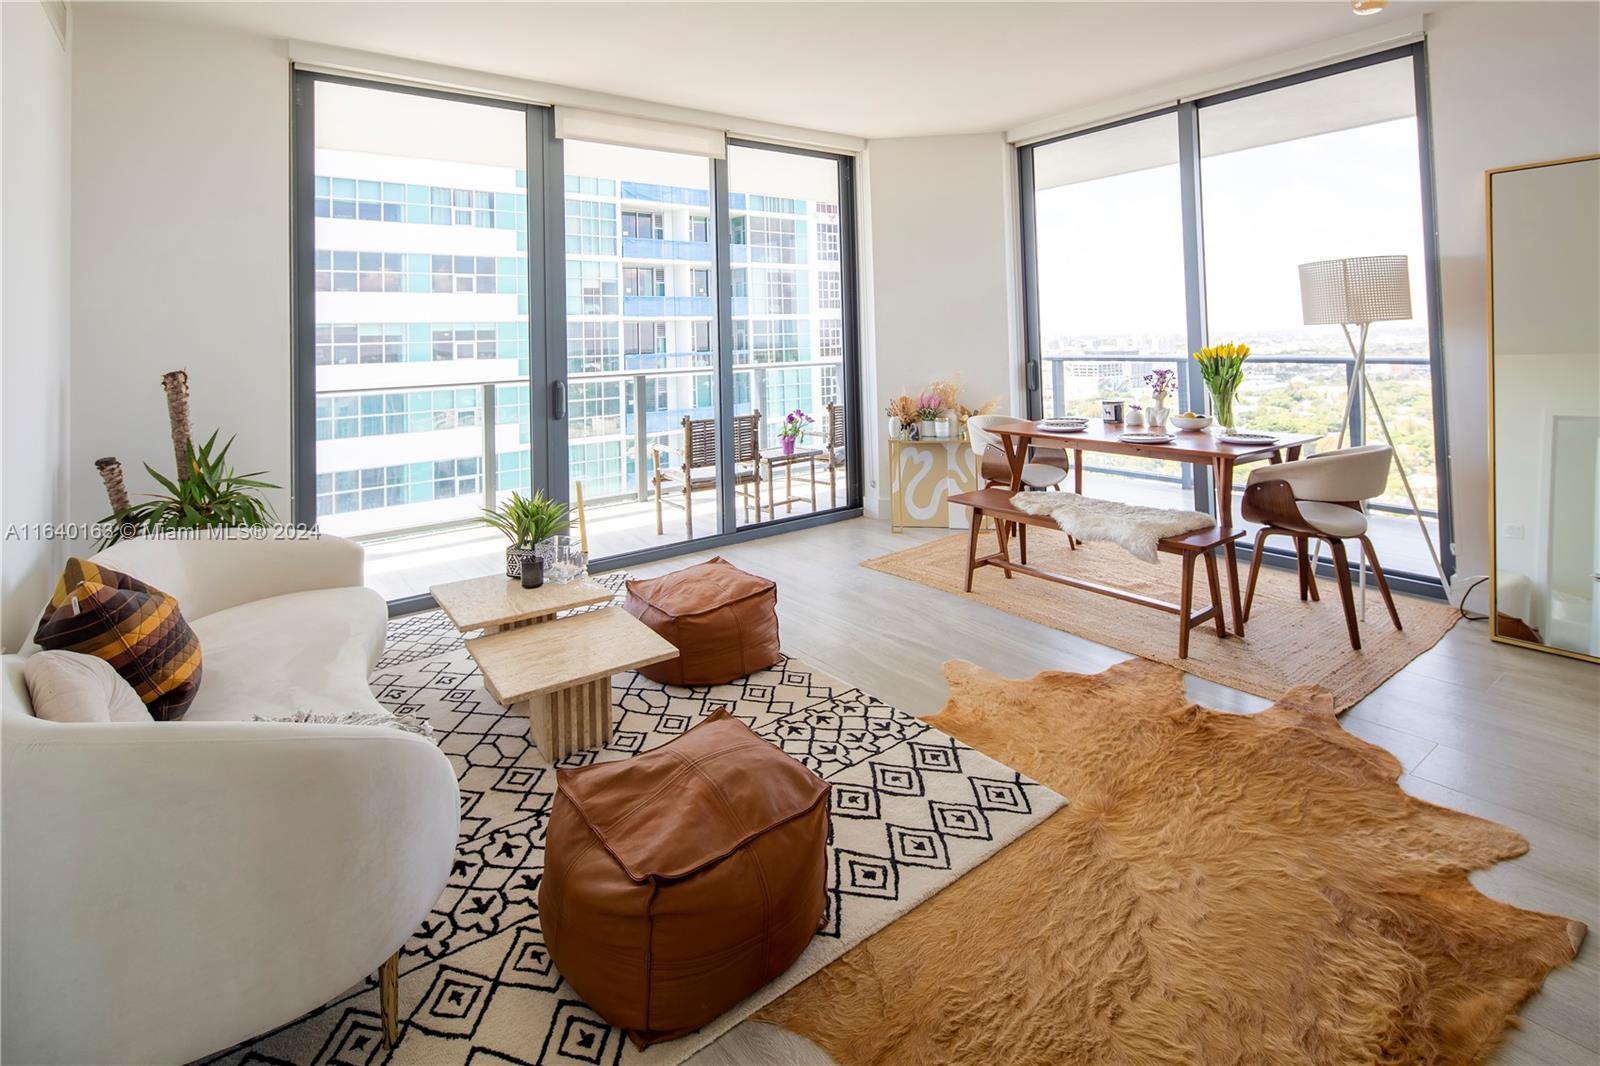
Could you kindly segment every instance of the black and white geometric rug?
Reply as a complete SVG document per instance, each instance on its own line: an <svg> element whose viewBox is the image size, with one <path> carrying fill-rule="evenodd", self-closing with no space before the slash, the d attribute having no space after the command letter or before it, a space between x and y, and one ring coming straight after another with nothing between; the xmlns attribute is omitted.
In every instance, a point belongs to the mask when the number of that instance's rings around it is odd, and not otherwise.
<svg viewBox="0 0 1600 1066"><path fill-rule="evenodd" d="M485 691L473 661L442 611L392 620L385 655L370 681L381 703L427 717L457 772L461 795L461 833L453 872L434 909L402 951L400 990L401 1041L391 1053L382 1043L376 990L369 982L287 1026L208 1060L215 1063L374 1066L387 1063L673 1065L976 865L1064 804L1059 795L861 691L790 659L728 685L689 688L665 686L628 672L614 677L615 731L606 748L569 755L562 766L624 759L669 741L719 705L831 783L827 913L824 928L788 972L695 1034L640 1051L587 1007L554 970L541 938L537 903L546 822L555 790L555 773L526 738L526 719L506 713ZM623 574L604 576L617 589Z"/></svg>

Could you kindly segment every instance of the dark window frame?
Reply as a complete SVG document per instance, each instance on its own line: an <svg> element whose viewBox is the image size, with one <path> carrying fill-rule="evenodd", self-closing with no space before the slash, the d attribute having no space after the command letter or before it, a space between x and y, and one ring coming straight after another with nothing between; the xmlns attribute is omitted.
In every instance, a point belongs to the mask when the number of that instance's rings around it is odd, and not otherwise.
<svg viewBox="0 0 1600 1066"><path fill-rule="evenodd" d="M1023 381L1028 417L1042 417L1043 383L1042 339L1039 314L1038 261L1033 152L1041 148L1169 114L1177 115L1188 339L1189 351L1197 350L1207 342L1203 216L1199 119L1206 107L1405 58L1411 61L1418 130L1419 193L1422 205L1424 285L1429 324L1429 365L1432 387L1434 447L1439 499L1437 521L1441 559L1447 573L1455 574L1448 431L1431 120L1425 42L1419 41L1226 91L1204 96L1016 147L1024 346ZM1436 598L1446 597L1436 576L1385 569L1395 587ZM1214 508L1209 471L1196 468L1192 487L1195 508L1210 513ZM1184 373L1188 361L1180 361L1180 386L1186 405L1205 402L1199 375ZM1263 560L1278 566L1293 566L1292 554L1268 545ZM1331 564L1322 559L1318 570L1331 575Z"/></svg>
<svg viewBox="0 0 1600 1066"><path fill-rule="evenodd" d="M553 110L540 105L296 68L291 75L292 167L290 217L293 246L293 319L290 511L294 521L314 527L317 521L316 410L315 85L326 82L520 111L526 115L528 334L528 397L533 430L529 435L529 484L562 499L568 492L568 429L565 415L568 368L565 225L567 198L561 141L554 136ZM845 491L841 507L740 527L733 499L731 437L720 450L722 527L712 536L593 560L596 570L613 569L850 519L862 515L864 418L855 417L856 432L848 434ZM832 160L838 167L839 264L844 360L838 387L847 409L859 414L862 395L858 311L854 156L730 137L728 145ZM734 400L730 284L732 265L727 159L711 159L713 204L707 215L707 236L714 248L711 282L718 312L710 325L726 358L718 358L718 411L722 424L731 424ZM421 595L389 602L391 615L434 607L432 596ZM476 476L492 480L496 474L492 453Z"/></svg>

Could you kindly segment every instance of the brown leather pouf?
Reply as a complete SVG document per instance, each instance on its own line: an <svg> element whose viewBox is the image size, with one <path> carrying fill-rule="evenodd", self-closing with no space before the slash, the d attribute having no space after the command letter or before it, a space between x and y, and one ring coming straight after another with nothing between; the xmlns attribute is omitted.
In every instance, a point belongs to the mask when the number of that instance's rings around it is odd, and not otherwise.
<svg viewBox="0 0 1600 1066"><path fill-rule="evenodd" d="M639 1047L683 1035L705 1024L784 971L812 939L823 916L829 785L720 708L680 738L633 759L575 769L559 768L538 902L542 931L551 959L575 991L605 1020L626 1030Z"/></svg>
<svg viewBox="0 0 1600 1066"><path fill-rule="evenodd" d="M657 578L628 580L625 609L679 649L678 658L638 669L642 675L668 685L709 685L725 683L770 666L781 657L776 609L777 593L776 583L743 571L718 557Z"/></svg>

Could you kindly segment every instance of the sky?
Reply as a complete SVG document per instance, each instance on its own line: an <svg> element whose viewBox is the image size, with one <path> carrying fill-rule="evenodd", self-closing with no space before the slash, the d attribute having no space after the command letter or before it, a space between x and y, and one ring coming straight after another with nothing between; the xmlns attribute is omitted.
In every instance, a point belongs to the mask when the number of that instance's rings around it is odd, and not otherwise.
<svg viewBox="0 0 1600 1066"><path fill-rule="evenodd" d="M1411 117L1204 158L1201 173L1208 317L1212 340L1249 340L1249 331L1302 329L1297 265L1304 262L1349 256L1404 254L1410 258L1414 321L1424 320L1421 197L1415 120ZM1037 201L1040 308L1043 336L1118 333L1185 333L1185 311L1178 167L1174 164L1040 191ZM1081 142L1090 151L1093 134Z"/></svg>

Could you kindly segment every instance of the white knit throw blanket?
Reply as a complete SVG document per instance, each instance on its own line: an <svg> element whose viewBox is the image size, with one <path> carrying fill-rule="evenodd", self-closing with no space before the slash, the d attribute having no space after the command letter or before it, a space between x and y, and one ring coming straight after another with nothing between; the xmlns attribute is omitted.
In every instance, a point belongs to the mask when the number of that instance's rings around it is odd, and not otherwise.
<svg viewBox="0 0 1600 1066"><path fill-rule="evenodd" d="M1193 510L1165 509L1081 496L1073 492L1021 492L1011 498L1013 505L1026 513L1051 517L1062 530L1083 541L1109 541L1119 545L1141 560L1154 564L1158 558L1157 544L1161 539L1211 527L1215 523L1210 516Z"/></svg>
<svg viewBox="0 0 1600 1066"><path fill-rule="evenodd" d="M275 722L389 727L427 737L433 737L432 725L426 720L409 711L394 712L352 711L337 713L312 711L301 709L286 717L268 718L259 715L253 716L253 720L263 722Z"/></svg>

